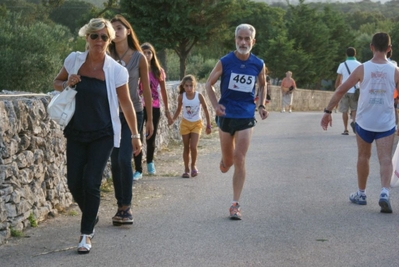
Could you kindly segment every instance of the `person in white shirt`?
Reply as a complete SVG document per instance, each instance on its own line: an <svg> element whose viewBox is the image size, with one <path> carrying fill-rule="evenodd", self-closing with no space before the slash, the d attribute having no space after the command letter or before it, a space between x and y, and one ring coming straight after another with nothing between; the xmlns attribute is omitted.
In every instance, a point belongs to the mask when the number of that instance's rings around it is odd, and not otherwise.
<svg viewBox="0 0 399 267"><path fill-rule="evenodd" d="M350 124L354 133L355 133L355 123L356 113L358 101L355 94L355 87L352 87L342 98L339 103L339 110L342 114L342 116L344 127L344 131L341 135L349 135L348 126L348 122L349 118L348 113L350 109L351 112L351 117L352 121ZM337 70L337 77L335 83L335 87L336 89L349 77L350 73L354 71L361 63L355 59L356 54L356 50L352 47L348 47L346 51L346 55L347 57L345 62L341 62Z"/></svg>

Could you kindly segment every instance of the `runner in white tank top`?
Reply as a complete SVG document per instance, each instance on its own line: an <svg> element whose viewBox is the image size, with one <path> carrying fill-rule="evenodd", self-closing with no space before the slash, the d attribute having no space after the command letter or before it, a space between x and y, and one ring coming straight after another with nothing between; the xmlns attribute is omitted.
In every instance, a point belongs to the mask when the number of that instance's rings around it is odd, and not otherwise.
<svg viewBox="0 0 399 267"><path fill-rule="evenodd" d="M399 70L387 60L387 54L391 49L391 37L386 33L376 33L373 37L370 47L373 53L373 58L364 64L356 68L345 82L340 86L337 89L325 110L321 123L322 129L327 130L328 125L332 126L331 110L348 90L358 82L360 82L360 95L358 105L356 120L356 134L358 150L357 172L358 182L358 190L350 195L349 200L353 203L360 205L367 205L366 189L373 141L375 140L380 168L381 184L382 188L378 202L381 208L381 213L392 213L392 209L389 197L389 190L391 178L393 172L392 157L392 149L394 141L394 135L396 127L395 122L393 92L398 89L399 79Z"/></svg>

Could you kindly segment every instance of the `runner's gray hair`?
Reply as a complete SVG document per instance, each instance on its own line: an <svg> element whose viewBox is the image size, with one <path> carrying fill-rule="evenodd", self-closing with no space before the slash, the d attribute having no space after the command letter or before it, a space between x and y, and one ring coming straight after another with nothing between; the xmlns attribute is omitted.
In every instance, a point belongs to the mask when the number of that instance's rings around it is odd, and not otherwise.
<svg viewBox="0 0 399 267"><path fill-rule="evenodd" d="M255 39L256 30L255 29L252 25L248 24L241 24L237 26L235 32L235 36L237 36L239 30L244 29L249 30L251 33L251 38L254 39Z"/></svg>

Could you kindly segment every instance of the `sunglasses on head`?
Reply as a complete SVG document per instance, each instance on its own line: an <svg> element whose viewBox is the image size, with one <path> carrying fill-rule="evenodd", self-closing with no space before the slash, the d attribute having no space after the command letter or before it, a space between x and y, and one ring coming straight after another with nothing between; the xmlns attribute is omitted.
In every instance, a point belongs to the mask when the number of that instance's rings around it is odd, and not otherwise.
<svg viewBox="0 0 399 267"><path fill-rule="evenodd" d="M96 34L98 33L94 33L89 35L92 40L95 40L100 36L100 37L104 42L108 41L109 37L108 35L102 34L103 35Z"/></svg>

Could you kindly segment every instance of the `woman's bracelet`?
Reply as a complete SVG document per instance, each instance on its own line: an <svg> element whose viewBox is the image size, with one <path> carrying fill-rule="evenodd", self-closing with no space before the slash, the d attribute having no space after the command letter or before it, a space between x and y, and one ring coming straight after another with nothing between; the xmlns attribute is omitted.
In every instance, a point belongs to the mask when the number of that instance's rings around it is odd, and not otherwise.
<svg viewBox="0 0 399 267"><path fill-rule="evenodd" d="M141 135L139 134L134 134L130 136L132 137L130 138L135 139L140 139Z"/></svg>
<svg viewBox="0 0 399 267"><path fill-rule="evenodd" d="M266 109L264 105L259 105L258 108L259 110L261 108Z"/></svg>
<svg viewBox="0 0 399 267"><path fill-rule="evenodd" d="M206 127L207 129L211 129L212 128L211 125L207 125Z"/></svg>

